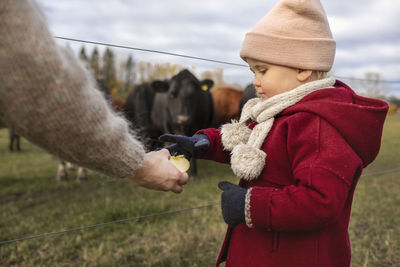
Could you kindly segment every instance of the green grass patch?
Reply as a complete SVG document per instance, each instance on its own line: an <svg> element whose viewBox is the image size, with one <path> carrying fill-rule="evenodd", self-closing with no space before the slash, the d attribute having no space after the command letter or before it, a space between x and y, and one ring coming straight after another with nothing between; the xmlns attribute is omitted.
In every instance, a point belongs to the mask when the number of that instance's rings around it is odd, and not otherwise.
<svg viewBox="0 0 400 267"><path fill-rule="evenodd" d="M113 221L216 203L220 201L220 191L217 187L218 182L222 180L237 181L228 166L206 161L199 161L199 179L189 181L182 194L177 194L147 190L139 187L127 180L112 179L94 172L89 172L88 182L75 182L76 172L69 172L69 181L57 182L55 178L58 161L41 149L22 139L22 152L8 153L8 132L3 128L0 132L0 241ZM0 245L0 266L183 266L213 266L223 240L226 228L221 216L220 207L217 205L209 207L177 213L134 220L9 244ZM355 192L350 227L350 235L352 247L352 266L400 266L400 192L399 171L362 177ZM385 126L381 152L375 162L364 171L364 175L373 172L399 167L398 159L400 148L400 116L388 116Z"/></svg>

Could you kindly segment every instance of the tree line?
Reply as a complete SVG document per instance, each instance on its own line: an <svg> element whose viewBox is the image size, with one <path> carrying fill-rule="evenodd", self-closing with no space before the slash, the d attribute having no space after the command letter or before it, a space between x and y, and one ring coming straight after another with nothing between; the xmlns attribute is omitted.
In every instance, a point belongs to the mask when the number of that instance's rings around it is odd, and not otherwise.
<svg viewBox="0 0 400 267"><path fill-rule="evenodd" d="M125 98L137 83L138 84L155 80L164 80L172 77L184 68L182 65L169 63L155 64L148 62L141 61L137 62L131 54L129 56L118 61L117 57L113 50L108 47L101 53L96 46L89 52L86 50L85 46L81 46L79 53L79 58L83 61L87 68L91 71L95 78L103 81L110 88L111 92ZM214 70L207 70L202 72L199 78L202 79L212 79L216 85L221 86L226 85L223 78L223 69L218 68ZM196 67L191 67L191 72L196 72Z"/></svg>
<svg viewBox="0 0 400 267"><path fill-rule="evenodd" d="M96 45L88 54L84 45L82 46L79 53L79 58L85 63L87 67L93 74L95 78L103 80L110 89L113 94L117 94L124 99L134 87L136 83L138 84L155 80L164 80L172 77L184 68L182 65L169 63L155 64L148 62L141 61L137 62L131 54L127 57L123 58L118 62L114 51L108 47L100 54L99 50ZM384 99L390 103L393 103L396 107L400 107L400 97L387 94L391 85L384 82L381 74L377 72L366 72L362 79L358 79L350 77L347 82L353 88L360 94L369 97ZM244 88L239 84L230 85L224 81L222 67L217 69L204 71L199 75L199 79L212 79L216 87L223 86L231 86L240 90ZM196 67L192 66L190 70L194 73L197 73Z"/></svg>

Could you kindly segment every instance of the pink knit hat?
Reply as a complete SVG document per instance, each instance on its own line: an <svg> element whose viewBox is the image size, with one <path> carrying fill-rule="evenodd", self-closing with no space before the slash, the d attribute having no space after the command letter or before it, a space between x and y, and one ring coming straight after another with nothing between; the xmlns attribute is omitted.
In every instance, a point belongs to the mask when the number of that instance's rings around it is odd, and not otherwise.
<svg viewBox="0 0 400 267"><path fill-rule="evenodd" d="M240 53L241 58L246 61L246 58L250 58L268 63L307 70L330 71L335 55L336 43L332 36L325 12L319 0L281 0L272 10L257 23L251 31L246 34Z"/></svg>

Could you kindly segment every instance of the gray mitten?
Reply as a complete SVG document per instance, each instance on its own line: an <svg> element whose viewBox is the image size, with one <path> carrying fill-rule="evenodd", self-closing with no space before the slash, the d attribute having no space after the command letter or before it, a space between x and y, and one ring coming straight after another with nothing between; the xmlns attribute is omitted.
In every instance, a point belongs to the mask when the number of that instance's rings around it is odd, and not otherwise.
<svg viewBox="0 0 400 267"><path fill-rule="evenodd" d="M200 158L206 153L210 146L210 141L206 135L202 134L196 134L191 137L178 135L168 134L164 134L159 137L159 141L174 143L165 148L169 150L171 155L177 154L184 155L189 161L192 157L196 158Z"/></svg>
<svg viewBox="0 0 400 267"><path fill-rule="evenodd" d="M221 205L223 218L226 223L231 226L235 226L245 221L245 211L244 213L245 205L245 199L247 191L246 189L239 186L226 181L218 183L218 186L223 192L221 196Z"/></svg>

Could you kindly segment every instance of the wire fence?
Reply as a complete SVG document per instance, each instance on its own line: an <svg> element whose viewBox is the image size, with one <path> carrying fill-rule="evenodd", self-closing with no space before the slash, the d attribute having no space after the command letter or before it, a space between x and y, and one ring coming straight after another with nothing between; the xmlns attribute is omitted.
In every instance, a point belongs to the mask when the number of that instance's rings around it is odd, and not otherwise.
<svg viewBox="0 0 400 267"><path fill-rule="evenodd" d="M73 232L92 229L100 227L112 225L120 223L128 222L133 221L138 221L142 219L147 219L153 217L161 216L165 216L185 212L187 212L198 209L202 209L216 206L220 205L220 201L215 203L212 203L204 205L199 206L167 211L151 214L134 217L125 218L125 219L116 220L108 222L85 226L78 227L74 228L51 232L17 238L9 240L0 241L0 245L4 245L33 239L37 239L47 237ZM361 177L365 177L369 176L380 175L400 171L400 167L397 167L385 170L372 172L361 175Z"/></svg>
<svg viewBox="0 0 400 267"><path fill-rule="evenodd" d="M127 218L108 222L85 226L78 227L69 229L45 233L17 238L9 240L0 241L0 245L4 245L22 241L47 237L67 233L91 229L125 222L136 221L153 217L164 216L191 211L197 209L201 209L220 205L220 202L200 206L168 211L140 216ZM58 36L53 36L55 38L63 40L98 45L126 49L147 52L155 53L198 60L241 67L249 67L245 64L241 64L195 56L173 53L164 51L141 48L136 47L99 42L77 39ZM385 170L373 172L362 175L363 176L371 176L384 174L393 172L400 171L400 167ZM338 76L336 78L352 80L375 81L367 79ZM380 82L387 83L400 83L400 81L392 80L393 81L385 80L380 80Z"/></svg>

